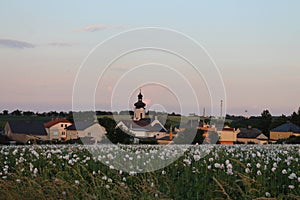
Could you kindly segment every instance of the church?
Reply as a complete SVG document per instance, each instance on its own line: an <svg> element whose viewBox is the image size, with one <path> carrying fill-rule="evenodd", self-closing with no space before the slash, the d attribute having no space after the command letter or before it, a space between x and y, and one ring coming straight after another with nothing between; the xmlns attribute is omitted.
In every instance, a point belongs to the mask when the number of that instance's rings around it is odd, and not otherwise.
<svg viewBox="0 0 300 200"><path fill-rule="evenodd" d="M143 101L143 96L141 90L140 91L138 95L138 99L136 103L134 103L134 114L131 120L127 120L119 121L117 124L116 128L119 128L118 127L132 135L137 139L142 140L152 139L155 140L166 136L167 130L159 121L156 115L154 119L152 119L146 116L146 108L145 110L146 105Z"/></svg>

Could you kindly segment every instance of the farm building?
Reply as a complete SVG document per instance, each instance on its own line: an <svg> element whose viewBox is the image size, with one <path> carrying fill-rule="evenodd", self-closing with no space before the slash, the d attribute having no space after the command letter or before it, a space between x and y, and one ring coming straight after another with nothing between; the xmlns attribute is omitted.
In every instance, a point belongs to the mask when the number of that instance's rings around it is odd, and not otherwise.
<svg viewBox="0 0 300 200"><path fill-rule="evenodd" d="M267 144L268 142L268 137L263 134L260 130L256 128L253 128L250 126L246 128L242 128L238 129L239 133L237 135L237 142L241 142L246 144L248 143L263 144Z"/></svg>
<svg viewBox="0 0 300 200"><path fill-rule="evenodd" d="M48 136L43 123L38 121L26 121L21 120L17 121L8 121L5 126L4 131L5 129L5 134L12 140L25 144L28 143L36 143L36 142L41 140L42 141L47 140Z"/></svg>
<svg viewBox="0 0 300 200"><path fill-rule="evenodd" d="M285 139L290 137L291 136L300 136L300 127L290 122L285 123L275 128L270 131L270 140L275 141L279 140L280 139Z"/></svg>

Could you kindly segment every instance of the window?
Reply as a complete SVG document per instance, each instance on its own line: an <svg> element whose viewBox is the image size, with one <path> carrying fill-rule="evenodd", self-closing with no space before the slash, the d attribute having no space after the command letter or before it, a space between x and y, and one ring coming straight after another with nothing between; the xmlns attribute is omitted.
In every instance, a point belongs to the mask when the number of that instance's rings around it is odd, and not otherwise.
<svg viewBox="0 0 300 200"><path fill-rule="evenodd" d="M67 124L65 124L65 129L67 126Z"/></svg>
<svg viewBox="0 0 300 200"><path fill-rule="evenodd" d="M91 133L89 132L86 134L89 136L91 136Z"/></svg>
<svg viewBox="0 0 300 200"><path fill-rule="evenodd" d="M58 136L58 132L56 131L54 131L53 134L54 136Z"/></svg>
<svg viewBox="0 0 300 200"><path fill-rule="evenodd" d="M62 132L62 136L66 135L65 134L65 132Z"/></svg>
<svg viewBox="0 0 300 200"><path fill-rule="evenodd" d="M63 127L63 124L61 124L61 127Z"/></svg>

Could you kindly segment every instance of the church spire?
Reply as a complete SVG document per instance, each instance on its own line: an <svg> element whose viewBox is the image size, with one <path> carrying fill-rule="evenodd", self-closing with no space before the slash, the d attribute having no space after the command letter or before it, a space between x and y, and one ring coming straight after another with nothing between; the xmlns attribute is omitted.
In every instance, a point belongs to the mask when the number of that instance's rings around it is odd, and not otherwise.
<svg viewBox="0 0 300 200"><path fill-rule="evenodd" d="M141 101L142 101L143 96L141 92L141 87L140 89L140 93L138 95L138 100Z"/></svg>
<svg viewBox="0 0 300 200"><path fill-rule="evenodd" d="M138 101L134 104L135 108L134 115L134 120L137 121L141 119L145 118L145 108L146 104L141 100L143 100L143 96L141 92L141 88L140 91L138 95Z"/></svg>

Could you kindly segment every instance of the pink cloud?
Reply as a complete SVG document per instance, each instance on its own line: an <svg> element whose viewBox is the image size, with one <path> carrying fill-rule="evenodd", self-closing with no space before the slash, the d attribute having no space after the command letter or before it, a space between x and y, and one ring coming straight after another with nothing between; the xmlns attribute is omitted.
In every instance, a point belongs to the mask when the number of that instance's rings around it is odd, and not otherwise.
<svg viewBox="0 0 300 200"><path fill-rule="evenodd" d="M128 27L126 26L110 26L103 24L97 24L95 25L91 25L81 28L77 30L74 31L79 32L93 32L107 29L111 28L109 29L124 29Z"/></svg>

